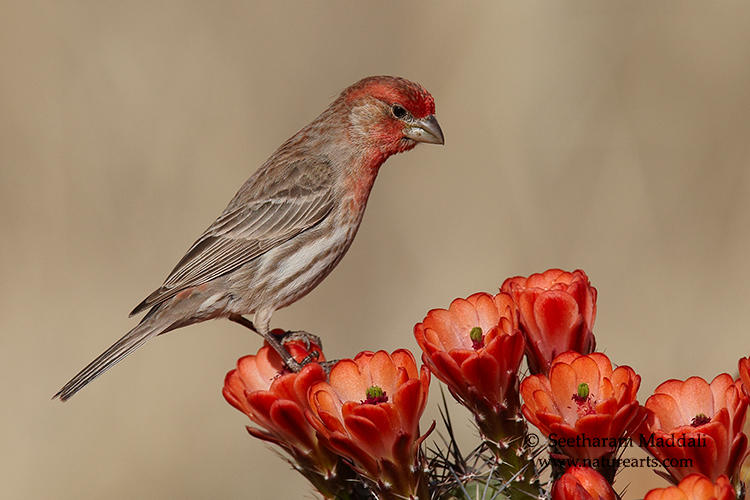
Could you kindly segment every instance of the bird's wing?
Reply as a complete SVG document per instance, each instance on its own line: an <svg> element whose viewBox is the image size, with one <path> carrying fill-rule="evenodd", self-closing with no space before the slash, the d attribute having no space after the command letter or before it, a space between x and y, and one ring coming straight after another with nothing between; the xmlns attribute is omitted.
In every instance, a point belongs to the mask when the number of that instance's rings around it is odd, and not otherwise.
<svg viewBox="0 0 750 500"><path fill-rule="evenodd" d="M239 268L273 248L320 223L331 211L334 205L333 188L333 172L329 161L319 158L310 158L292 162L252 178L243 187L224 212L191 247L169 275L162 286L151 294L132 311L132 315L165 301L185 289L203 284Z"/></svg>

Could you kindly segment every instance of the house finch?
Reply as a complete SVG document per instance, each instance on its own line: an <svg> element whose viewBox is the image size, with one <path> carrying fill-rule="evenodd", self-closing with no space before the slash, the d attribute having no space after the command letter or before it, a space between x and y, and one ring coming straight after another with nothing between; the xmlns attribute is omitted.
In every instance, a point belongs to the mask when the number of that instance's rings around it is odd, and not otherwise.
<svg viewBox="0 0 750 500"><path fill-rule="evenodd" d="M138 305L130 315L149 310L140 323L82 370L54 396L65 401L91 381L153 337L184 326L214 318L227 318L251 328L264 337L293 370L301 368L270 330L270 320L273 312L302 298L324 279L340 261L354 239L378 170L389 156L412 149L419 142L444 144L443 134L434 116L434 99L418 84L399 77L377 76L363 79L349 87L319 116L289 139L245 182L223 212L188 250L161 286ZM243 314L255 314L251 323Z"/></svg>

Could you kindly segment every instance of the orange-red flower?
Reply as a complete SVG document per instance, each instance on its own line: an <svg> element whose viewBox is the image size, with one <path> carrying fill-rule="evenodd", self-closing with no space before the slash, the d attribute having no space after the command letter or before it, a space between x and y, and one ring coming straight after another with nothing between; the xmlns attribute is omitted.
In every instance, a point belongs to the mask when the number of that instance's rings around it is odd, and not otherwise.
<svg viewBox="0 0 750 500"><path fill-rule="evenodd" d="M746 398L750 398L750 357L740 358L738 365L741 383L743 392Z"/></svg>
<svg viewBox="0 0 750 500"><path fill-rule="evenodd" d="M308 408L308 390L313 384L326 380L326 374L318 363L309 363L298 373L290 373L274 349L265 344L256 355L249 355L238 359L237 368L226 374L223 395L230 404L247 415L259 428L248 427L248 431L254 436L281 446L305 469L311 469L325 476L332 476L338 458L320 444L314 430L305 417L305 412ZM309 352L301 342L296 341L285 344L291 355L300 362ZM323 357L318 346L312 345L311 349L319 354L319 360Z"/></svg>
<svg viewBox="0 0 750 500"><path fill-rule="evenodd" d="M585 354L591 353L595 347L595 339L592 331L596 313L596 304L597 292L583 271L566 272L559 269L551 269L539 274L534 274L526 278L520 276L506 279L500 290L511 294L519 309L520 327L526 337L526 351L529 368L532 374L547 373L553 360L557 355L570 350Z"/></svg>
<svg viewBox="0 0 750 500"><path fill-rule="evenodd" d="M679 485L666 488L653 489L646 494L644 500L736 500L736 493L727 477L723 475L717 478L715 482L700 474L690 474L681 481Z"/></svg>
<svg viewBox="0 0 750 500"><path fill-rule="evenodd" d="M482 419L491 418L491 414L498 414L508 409L514 416L518 409L518 370L523 357L524 345L523 335L517 328L516 309L511 297L503 292L495 296L484 293L476 293L465 299L455 299L447 309L435 309L430 311L422 322L417 324L414 329L415 338L423 352L422 359L436 377L447 384L454 397Z"/></svg>
<svg viewBox="0 0 750 500"><path fill-rule="evenodd" d="M670 380L660 384L645 405L649 414L642 428L640 442L658 460L672 460L672 465L665 463L666 468L676 482L697 471L714 480L723 474L733 478L746 454L748 439L742 431L748 404L737 383L727 374L720 374L710 384L700 377L692 377L684 381ZM680 459L685 466L680 466Z"/></svg>
<svg viewBox="0 0 750 500"><path fill-rule="evenodd" d="M419 421L427 401L430 375L426 366L418 371L413 355L407 350L399 349L390 354L384 351L359 353L354 359L340 360L331 371L328 382L321 381L312 386L309 393L310 410L307 415L310 422L326 440L331 449L352 461L358 471L375 482L382 496L389 498L399 495L416 498L420 488L426 488L421 472Z"/></svg>
<svg viewBox="0 0 750 500"><path fill-rule="evenodd" d="M521 391L524 401L522 410L527 419L539 429L561 453L573 458L596 459L615 451L643 420L644 413L635 397L640 384L640 378L630 367L621 366L613 370L610 360L602 352L585 355L570 351L559 355L553 362L548 376L534 375L527 377L521 384Z"/></svg>
<svg viewBox="0 0 750 500"><path fill-rule="evenodd" d="M603 476L591 468L585 467L571 467L554 483L551 494L552 500L616 500L617 496L612 487L604 478Z"/></svg>

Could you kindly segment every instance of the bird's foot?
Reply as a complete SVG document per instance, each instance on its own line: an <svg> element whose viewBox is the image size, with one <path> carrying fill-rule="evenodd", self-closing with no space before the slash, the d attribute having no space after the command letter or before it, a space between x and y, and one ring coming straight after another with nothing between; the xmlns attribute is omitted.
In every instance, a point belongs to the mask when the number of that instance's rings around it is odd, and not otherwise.
<svg viewBox="0 0 750 500"><path fill-rule="evenodd" d="M317 352L313 351L302 360L298 362L293 358L290 357L286 362L288 369L296 373L300 371L303 367L312 362L316 362L319 357ZM327 361L317 362L323 369L326 375L330 375L331 370L333 367L339 360L329 360Z"/></svg>
<svg viewBox="0 0 750 500"><path fill-rule="evenodd" d="M318 359L322 348L322 342L319 336L303 331L285 331L280 329L276 329L264 335L260 334L265 338L267 343L279 354L287 368L294 372L299 372L305 365ZM286 347L287 344L294 341L301 341L308 352L306 357L300 361L295 360ZM230 315L229 319L257 333L260 333L251 321L240 315ZM330 367L326 368L327 363L323 365L327 374L330 370ZM318 348L311 350L313 346Z"/></svg>
<svg viewBox="0 0 750 500"><path fill-rule="evenodd" d="M320 354L319 350L322 350L322 342L319 336L303 331L286 331L282 337L281 342L285 347L288 343L296 341L302 342L308 352L307 356L299 362L292 358L287 361L287 366L295 372L299 372L305 365L318 360ZM312 348L317 346L317 350Z"/></svg>
<svg viewBox="0 0 750 500"><path fill-rule="evenodd" d="M326 374L326 375L330 375L331 370L336 363L340 360L330 360L322 362L318 363L320 364Z"/></svg>
<svg viewBox="0 0 750 500"><path fill-rule="evenodd" d="M281 336L281 342L285 345L290 342L295 341L301 341L304 345L306 350L310 350L312 345L317 346L321 351L323 347L321 339L319 336L303 331L286 331Z"/></svg>
<svg viewBox="0 0 750 500"><path fill-rule="evenodd" d="M283 331L275 330L271 332L274 342L269 342L280 354L287 368L294 372L298 372L306 365L312 362L316 362L320 355L320 351L322 348L322 342L319 336L303 331ZM298 361L290 354L287 348L288 344L295 341L302 343L308 353L302 360Z"/></svg>

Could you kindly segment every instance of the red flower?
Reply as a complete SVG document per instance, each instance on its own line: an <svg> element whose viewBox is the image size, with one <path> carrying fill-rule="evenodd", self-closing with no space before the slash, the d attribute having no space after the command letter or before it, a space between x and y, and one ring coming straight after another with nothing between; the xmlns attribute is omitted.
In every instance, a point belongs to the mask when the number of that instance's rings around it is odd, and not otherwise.
<svg viewBox="0 0 750 500"><path fill-rule="evenodd" d="M742 431L748 404L739 387L729 374L720 374L710 384L700 377L691 377L685 381L671 380L662 383L648 399L645 405L649 413L648 417L641 431L641 442L654 457L660 460L683 460L686 466L664 464L676 482L697 471L715 481L722 474L731 477L735 475L747 451L747 437Z"/></svg>
<svg viewBox="0 0 750 500"><path fill-rule="evenodd" d="M581 269L571 273L556 269L551 269L541 274L533 274L527 278L519 277L509 278L502 284L501 291L511 294L519 309L521 329L526 337L526 350L529 368L532 374L548 372L552 360L559 354L570 350L585 354L591 353L595 347L595 340L592 330L596 314L596 289L590 285L589 279Z"/></svg>
<svg viewBox="0 0 750 500"><path fill-rule="evenodd" d="M653 489L646 494L644 500L736 500L736 493L726 475L719 476L715 482L700 474L690 474L681 481L679 485L666 488Z"/></svg>
<svg viewBox="0 0 750 500"><path fill-rule="evenodd" d="M435 309L430 311L422 322L417 324L414 329L415 338L423 352L422 359L439 380L447 384L454 397L482 420L509 409L514 416L518 409L518 369L522 360L524 348L523 336L517 328L515 305L508 294L500 293L494 297L485 293L477 293L465 299L455 299L447 309Z"/></svg>
<svg viewBox="0 0 750 500"><path fill-rule="evenodd" d="M585 355L570 351L560 355L553 362L548 377L544 375L531 375L521 382L521 391L524 401L522 410L527 419L552 441L562 453L570 457L586 459L595 459L615 451L643 420L643 411L636 399L636 394L640 384L640 378L630 367L621 366L613 370L610 360L602 352Z"/></svg>
<svg viewBox="0 0 750 500"><path fill-rule="evenodd" d="M539 495L534 468L524 437L527 432L526 424L519 414L518 371L524 352L524 337L518 329L516 307L510 295L501 292L494 297L485 293L476 293L465 299L455 299L447 309L434 309L429 312L422 323L415 325L414 334L423 351L422 360L439 379L447 384L452 395L473 413L481 433L493 444L489 446L500 462L505 464L500 474L513 483L513 488L531 496Z"/></svg>
<svg viewBox="0 0 750 500"><path fill-rule="evenodd" d="M743 392L746 398L750 398L750 357L745 358L740 358L738 365L741 383Z"/></svg>
<svg viewBox="0 0 750 500"><path fill-rule="evenodd" d="M310 410L308 420L324 436L332 450L352 461L358 471L375 482L382 495L387 498L402 496L416 498L420 488L426 488L421 471L419 448L422 439L419 434L419 420L426 405L430 376L425 366L418 372L413 355L407 350L399 349L390 354L384 351L359 353L354 359L341 360L332 369L328 382L317 382L309 391Z"/></svg>
<svg viewBox="0 0 750 500"><path fill-rule="evenodd" d="M255 354L238 359L237 368L226 374L223 395L230 404L247 415L259 428L248 427L248 431L254 436L281 446L305 469L310 469L323 476L333 476L337 458L318 442L315 431L306 420L305 412L309 407L308 390L313 384L326 380L326 374L318 363L309 363L298 373L289 373L275 350L265 345ZM286 344L287 350L299 361L305 358L309 352L301 342L294 341ZM313 345L311 349L319 353L319 360L324 359L318 346Z"/></svg>
<svg viewBox="0 0 750 500"><path fill-rule="evenodd" d="M604 477L593 469L586 467L571 467L554 483L551 494L552 500L616 500L617 496L611 486L604 478Z"/></svg>

